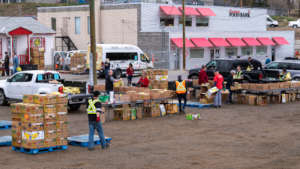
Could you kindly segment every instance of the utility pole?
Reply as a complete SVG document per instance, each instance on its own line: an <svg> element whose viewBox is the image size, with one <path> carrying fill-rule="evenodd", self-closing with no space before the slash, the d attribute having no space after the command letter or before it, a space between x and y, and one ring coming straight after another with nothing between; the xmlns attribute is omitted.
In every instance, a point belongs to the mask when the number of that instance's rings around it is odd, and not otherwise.
<svg viewBox="0 0 300 169"><path fill-rule="evenodd" d="M97 61L96 44L95 21L95 0L89 0L90 12L90 43L91 47L90 60L91 61L93 62L90 62L90 76L92 76L92 84L93 86L97 85L97 81L96 68ZM92 60L91 58L92 56ZM90 78L91 80L91 77Z"/></svg>
<svg viewBox="0 0 300 169"><path fill-rule="evenodd" d="M182 20L183 24L181 25L183 25L182 30L183 28L182 32L183 44L182 57L183 55L183 70L187 69L186 68L186 43L185 38L186 40L185 31L185 25L186 27L185 20L185 0L182 0Z"/></svg>

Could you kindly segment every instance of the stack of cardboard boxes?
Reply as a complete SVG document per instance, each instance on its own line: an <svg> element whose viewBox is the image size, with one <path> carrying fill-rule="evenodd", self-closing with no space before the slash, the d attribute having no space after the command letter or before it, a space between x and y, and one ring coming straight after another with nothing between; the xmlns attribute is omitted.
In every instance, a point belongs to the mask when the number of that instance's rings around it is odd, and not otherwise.
<svg viewBox="0 0 300 169"><path fill-rule="evenodd" d="M150 83L150 88L155 89L168 89L168 70L162 69L150 69L146 71L148 79L149 79Z"/></svg>
<svg viewBox="0 0 300 169"><path fill-rule="evenodd" d="M77 52L75 53L71 56L70 65L70 70L74 73L81 73L85 71L86 63L86 62L85 58L86 54Z"/></svg>
<svg viewBox="0 0 300 169"><path fill-rule="evenodd" d="M58 146L67 145L68 128L67 113L67 98L65 95L61 95L25 95L23 99L23 103L17 103L11 105L12 118L12 145L16 147L21 147L29 149L35 149Z"/></svg>
<svg viewBox="0 0 300 169"><path fill-rule="evenodd" d="M40 70L44 70L45 69L44 50L43 48L30 48L31 64L36 65L38 65L38 69Z"/></svg>

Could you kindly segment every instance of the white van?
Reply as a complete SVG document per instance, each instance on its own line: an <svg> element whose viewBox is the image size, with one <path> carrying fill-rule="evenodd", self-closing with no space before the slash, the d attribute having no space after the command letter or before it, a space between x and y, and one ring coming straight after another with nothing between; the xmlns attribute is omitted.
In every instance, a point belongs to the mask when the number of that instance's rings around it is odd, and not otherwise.
<svg viewBox="0 0 300 169"><path fill-rule="evenodd" d="M278 27L279 25L278 21L277 21L273 19L268 15L267 16L267 26L270 27Z"/></svg>
<svg viewBox="0 0 300 169"><path fill-rule="evenodd" d="M134 70L134 75L139 75L143 72L141 71L149 68L153 68L153 64L150 60L148 56L138 47L133 45L125 44L97 44L96 50L97 54L97 65L96 63L97 72L100 77L105 75L102 66L102 62L105 62L107 58L108 59L109 59L111 67L111 68L114 72L115 77L119 77L123 75L126 75L126 70L128 67L130 63L132 63ZM90 46L87 53L87 64L86 66L89 70L89 64Z"/></svg>

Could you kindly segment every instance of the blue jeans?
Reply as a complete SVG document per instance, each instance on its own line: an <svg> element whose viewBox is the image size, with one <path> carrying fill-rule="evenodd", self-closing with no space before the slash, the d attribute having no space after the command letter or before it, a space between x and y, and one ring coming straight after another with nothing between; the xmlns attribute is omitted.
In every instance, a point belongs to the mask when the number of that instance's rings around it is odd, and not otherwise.
<svg viewBox="0 0 300 169"><path fill-rule="evenodd" d="M214 105L217 106L221 106L222 104L222 95L221 91L223 90L219 90L216 94L216 95L214 99Z"/></svg>
<svg viewBox="0 0 300 169"><path fill-rule="evenodd" d="M106 142L103 131L102 124L101 122L91 121L89 121L89 139L88 148L93 148L94 146L94 130L96 129L98 133L100 139L101 147L104 148L106 147Z"/></svg>

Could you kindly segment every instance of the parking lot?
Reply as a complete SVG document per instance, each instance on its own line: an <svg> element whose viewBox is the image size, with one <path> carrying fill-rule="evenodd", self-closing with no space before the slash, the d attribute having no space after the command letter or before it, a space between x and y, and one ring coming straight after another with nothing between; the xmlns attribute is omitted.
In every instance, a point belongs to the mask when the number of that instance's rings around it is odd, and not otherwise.
<svg viewBox="0 0 300 169"><path fill-rule="evenodd" d="M102 150L98 146L95 151L90 152L85 148L69 146L68 150L35 155L29 155L12 151L10 147L0 147L1 164L1 168L60 168L64 169L73 168L83 169L90 168L103 168L108 169L118 168L122 169L131 168L153 168L160 169L171 168L232 169L295 169L300 168L300 136L299 132L300 120L299 103L294 104L270 105L261 107L257 106L237 105L227 105L220 109L186 109L190 113L201 113L202 119L193 121L185 120L184 115L169 116L160 118L149 118L141 120L131 121L115 121L104 124L104 129L105 135L112 137L113 141L109 150ZM79 111L68 114L69 122L69 134L73 136L88 133L88 122L84 107ZM4 120L10 120L10 114L9 107L0 107L0 118ZM1 135L9 135L10 131L1 130Z"/></svg>

